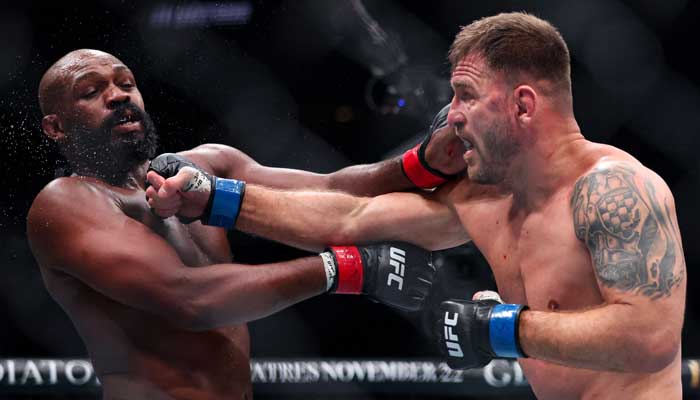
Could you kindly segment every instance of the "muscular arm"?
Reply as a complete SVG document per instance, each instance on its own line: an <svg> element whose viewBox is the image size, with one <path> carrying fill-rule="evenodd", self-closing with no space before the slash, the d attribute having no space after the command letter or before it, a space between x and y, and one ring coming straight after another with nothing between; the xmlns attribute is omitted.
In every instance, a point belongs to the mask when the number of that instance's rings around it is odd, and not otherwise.
<svg viewBox="0 0 700 400"><path fill-rule="evenodd" d="M416 188L402 173L400 157L372 164L351 166L329 174L319 174L306 171L282 168L274 168L261 165L241 151L228 146L217 144L205 144L194 149L179 153L204 169L220 177L244 180L250 183L281 189L293 189L310 188L326 190L340 190L360 196L372 196L384 193Z"/></svg>
<svg viewBox="0 0 700 400"><path fill-rule="evenodd" d="M575 187L571 202L576 235L587 247L591 255L591 260L605 303L597 308L576 312L522 312L520 324L520 339L524 352L531 357L575 367L631 372L653 372L664 368L678 356L685 300L685 264L672 195L666 185L658 176L638 165L626 163L607 163L580 178Z"/></svg>
<svg viewBox="0 0 700 400"><path fill-rule="evenodd" d="M89 185L70 178L64 178L50 184L36 199L28 216L28 235L33 252L43 267L56 269L75 277L107 297L128 306L162 316L185 328L202 330L224 325L237 324L263 317L295 303L325 291L326 278L320 257L310 257L283 263L253 266L233 264L220 264L194 268L186 266L171 245L146 226L124 215L111 199Z"/></svg>
<svg viewBox="0 0 700 400"><path fill-rule="evenodd" d="M236 226L240 230L259 235L297 247L318 251L329 245L353 244L392 240L404 241L432 250L452 247L466 242L468 238L456 214L440 198L454 186L446 185L435 193L392 193L371 198L354 196L338 192L304 191L291 191L277 190L255 185L248 185Z"/></svg>

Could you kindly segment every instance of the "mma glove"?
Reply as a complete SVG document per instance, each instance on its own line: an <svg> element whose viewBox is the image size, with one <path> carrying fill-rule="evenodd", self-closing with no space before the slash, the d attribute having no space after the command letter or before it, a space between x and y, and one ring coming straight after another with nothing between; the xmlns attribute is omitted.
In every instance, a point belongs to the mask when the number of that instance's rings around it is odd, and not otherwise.
<svg viewBox="0 0 700 400"><path fill-rule="evenodd" d="M474 301L446 301L441 303L438 314L440 318L436 321L435 332L437 336L440 352L445 358L448 365L454 369L466 369L482 367L489 363L493 358L526 358L519 343L518 328L520 313L528 307L523 305L513 304L503 304L500 297L496 296L483 296Z"/></svg>
<svg viewBox="0 0 700 400"><path fill-rule="evenodd" d="M152 160L148 169L157 173L166 179L176 175L182 168L189 167L196 171L182 191L209 191L209 198L201 215L194 218L178 216L182 223L190 223L199 220L204 224L229 229L233 228L237 219L245 192L245 182L233 179L219 178L208 173L186 158L172 153L164 153Z"/></svg>
<svg viewBox="0 0 700 400"><path fill-rule="evenodd" d="M332 293L349 294L364 294L374 301L405 311L417 311L421 308L429 292L436 274L431 252L407 243L392 242L381 244L362 246L335 246L321 254L328 279L328 291Z"/></svg>
<svg viewBox="0 0 700 400"><path fill-rule="evenodd" d="M451 174L443 172L429 164L426 154L428 146L435 135L437 131L447 126L447 116L449 111L450 105L448 104L435 116L429 128L425 139L419 144L405 152L402 157L401 164L404 175L416 186L420 188L427 189L436 187L458 176L460 173ZM457 141L456 136L453 140Z"/></svg>

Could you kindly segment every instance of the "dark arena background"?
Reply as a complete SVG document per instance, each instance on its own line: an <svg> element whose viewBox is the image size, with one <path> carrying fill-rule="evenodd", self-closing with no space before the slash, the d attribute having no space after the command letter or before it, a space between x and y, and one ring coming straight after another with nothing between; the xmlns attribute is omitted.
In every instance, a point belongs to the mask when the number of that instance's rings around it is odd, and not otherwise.
<svg viewBox="0 0 700 400"><path fill-rule="evenodd" d="M63 54L78 48L96 48L116 55L131 68L161 137L161 152L181 151L209 141L238 147L262 164L327 172L352 164L373 162L395 155L421 140L433 114L451 99L447 50L459 27L481 17L504 11L527 11L547 19L560 29L571 50L575 113L583 132L590 140L611 144L629 152L664 178L674 193L687 263L688 291L683 343L685 397L697 399L700 349L699 288L695 269L700 262L699 184L700 68L697 43L700 3L683 0L597 1L433 1L346 0L138 2L98 0L87 3L22 1L3 5L0 14L0 107L2 184L0 209L0 399L99 399L99 389L82 344L65 313L47 294L25 236L26 213L36 193L51 180L61 161L56 149L41 133L37 89L42 73ZM403 314L359 297L323 295L251 324L255 398L423 399L448 398L481 399L534 398L517 365L500 361L483 370L455 373L436 361L436 347L427 340L428 314ZM440 277L432 303L450 297L466 298L477 289L495 288L488 267L474 248L464 247L442 253ZM253 264L291 259L306 253L233 231L230 237L236 261Z"/></svg>

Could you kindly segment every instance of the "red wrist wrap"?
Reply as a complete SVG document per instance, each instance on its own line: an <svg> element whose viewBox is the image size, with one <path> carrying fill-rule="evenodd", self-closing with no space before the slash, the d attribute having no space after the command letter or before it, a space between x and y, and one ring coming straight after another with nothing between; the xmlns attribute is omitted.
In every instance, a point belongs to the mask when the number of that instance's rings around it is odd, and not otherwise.
<svg viewBox="0 0 700 400"><path fill-rule="evenodd" d="M344 247L331 247L337 262L337 288L334 293L347 294L361 294L363 283L363 269L361 256L357 248L353 246L348 246Z"/></svg>
<svg viewBox="0 0 700 400"><path fill-rule="evenodd" d="M436 187L445 182L447 180L433 174L424 167L420 161L418 154L420 144L405 152L402 158L402 167L404 172L408 179L418 187L427 189Z"/></svg>

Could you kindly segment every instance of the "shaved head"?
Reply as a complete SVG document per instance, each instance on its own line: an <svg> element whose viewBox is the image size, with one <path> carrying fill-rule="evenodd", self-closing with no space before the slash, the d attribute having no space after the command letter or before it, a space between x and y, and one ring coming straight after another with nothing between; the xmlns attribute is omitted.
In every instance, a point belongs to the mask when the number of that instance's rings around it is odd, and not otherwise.
<svg viewBox="0 0 700 400"><path fill-rule="evenodd" d="M41 80L39 85L38 98L41 110L43 115L53 114L58 112L58 106L63 100L70 82L71 74L90 61L101 60L111 63L121 63L121 61L111 54L102 51L90 49L78 49L70 52L57 61L46 71Z"/></svg>
<svg viewBox="0 0 700 400"><path fill-rule="evenodd" d="M124 181L131 171L153 156L157 147L157 136L153 122L145 110L143 100L132 72L119 59L103 51L88 49L80 49L68 53L53 64L44 74L39 85L38 98L43 115L42 128L45 134L57 143L62 154L66 157L73 171L81 175L95 176L115 184Z"/></svg>

